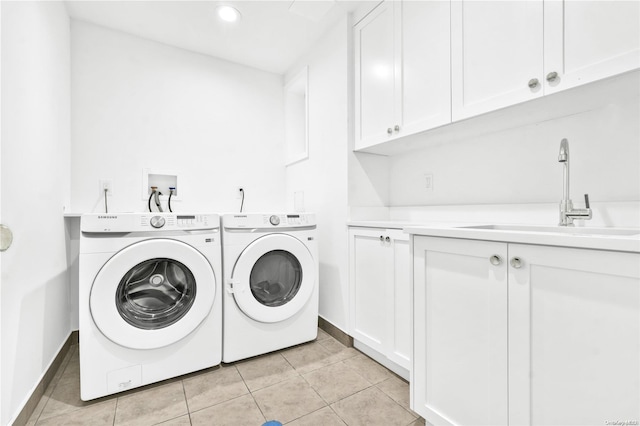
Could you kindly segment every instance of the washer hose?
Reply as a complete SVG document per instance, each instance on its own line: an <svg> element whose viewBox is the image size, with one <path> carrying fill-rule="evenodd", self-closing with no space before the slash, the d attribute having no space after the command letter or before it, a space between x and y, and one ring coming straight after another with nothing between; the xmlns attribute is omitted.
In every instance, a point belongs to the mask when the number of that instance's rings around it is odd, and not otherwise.
<svg viewBox="0 0 640 426"><path fill-rule="evenodd" d="M170 192L168 200L168 206L169 212L172 212L171 203L171 197L172 197L174 193L175 187L171 187L169 188Z"/></svg>
<svg viewBox="0 0 640 426"><path fill-rule="evenodd" d="M156 187L152 187L151 189L152 191L149 197L148 202L148 208L149 212L152 212L151 203L151 201L156 191Z"/></svg>
<svg viewBox="0 0 640 426"><path fill-rule="evenodd" d="M157 207L159 212L163 212L163 210L161 206L159 196L163 194L162 193L158 191L154 193L155 195L155 203Z"/></svg>

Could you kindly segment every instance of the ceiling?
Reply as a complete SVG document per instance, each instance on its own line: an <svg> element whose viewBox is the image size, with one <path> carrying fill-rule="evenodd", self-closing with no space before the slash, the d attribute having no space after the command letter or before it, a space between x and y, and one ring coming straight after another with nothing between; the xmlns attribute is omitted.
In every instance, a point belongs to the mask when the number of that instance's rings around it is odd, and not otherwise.
<svg viewBox="0 0 640 426"><path fill-rule="evenodd" d="M366 3L374 5L378 1L314 0L271 0L253 1L245 0L223 1L130 1L105 0L99 1L65 1L71 18L95 24L180 48L216 57L279 74L283 74L331 27L349 12ZM236 24L225 23L217 19L215 12L216 7L221 4L233 6L241 12L242 19Z"/></svg>

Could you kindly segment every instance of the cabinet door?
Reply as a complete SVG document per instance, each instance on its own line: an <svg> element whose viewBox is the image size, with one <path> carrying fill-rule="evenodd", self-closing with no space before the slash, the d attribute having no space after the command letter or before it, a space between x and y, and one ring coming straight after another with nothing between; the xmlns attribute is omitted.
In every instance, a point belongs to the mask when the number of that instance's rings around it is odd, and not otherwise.
<svg viewBox="0 0 640 426"><path fill-rule="evenodd" d="M432 424L481 425L507 425L507 287L506 244L501 243L415 236L414 241L414 355L412 381L414 403L412 409Z"/></svg>
<svg viewBox="0 0 640 426"><path fill-rule="evenodd" d="M388 255L392 257L392 268L393 280L387 284L388 292L386 299L389 311L387 350L386 356L392 361L410 371L411 365L412 339L412 303L411 280L409 236L400 230L387 230L386 235L390 236L391 244Z"/></svg>
<svg viewBox="0 0 640 426"><path fill-rule="evenodd" d="M544 19L545 79L551 73L557 73L557 77L545 82L545 93L566 89L635 69L640 67L640 1L552 1L546 0L545 5Z"/></svg>
<svg viewBox="0 0 640 426"><path fill-rule="evenodd" d="M393 126L394 108L394 10L392 1L386 1L378 6L354 27L355 50L356 54L355 67L356 140L355 145L356 149L364 148L389 139L393 134L386 131Z"/></svg>
<svg viewBox="0 0 640 426"><path fill-rule="evenodd" d="M385 347L387 336L387 300L390 270L392 266L389 247L390 243L385 242L385 229L350 229L350 259L351 263L350 292L350 329L352 337L382 354L386 353Z"/></svg>
<svg viewBox="0 0 640 426"><path fill-rule="evenodd" d="M455 121L522 102L542 95L543 57L543 4L541 0L478 1L474 0L452 0L451 8L452 42L451 50L452 76L452 117ZM532 88L528 86L535 81L539 82Z"/></svg>
<svg viewBox="0 0 640 426"><path fill-rule="evenodd" d="M509 267L509 423L521 425L545 424L568 425L600 425L640 418L640 254L520 245L509 245L509 256L521 258L521 266L517 268Z"/></svg>
<svg viewBox="0 0 640 426"><path fill-rule="evenodd" d="M437 127L451 122L450 63L450 1L434 0L436 1L396 1L396 26L399 30L400 34L396 41L397 63L396 87L399 105L396 111L394 125L399 124L399 137Z"/></svg>

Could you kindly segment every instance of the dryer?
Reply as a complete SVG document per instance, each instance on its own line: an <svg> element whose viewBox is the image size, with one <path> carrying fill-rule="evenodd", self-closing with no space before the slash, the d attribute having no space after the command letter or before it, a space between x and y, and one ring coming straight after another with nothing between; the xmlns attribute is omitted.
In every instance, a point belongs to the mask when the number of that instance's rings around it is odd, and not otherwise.
<svg viewBox="0 0 640 426"><path fill-rule="evenodd" d="M220 220L218 214L133 213L123 214L84 214L81 219L79 266L79 334L81 399L89 400L217 365L221 360L222 329Z"/></svg>
<svg viewBox="0 0 640 426"><path fill-rule="evenodd" d="M245 214L227 214L222 216L224 289L223 294L223 362L227 363L263 354L313 340L317 337L318 311L318 265L315 215L309 213L291 214L274 214L249 213Z"/></svg>

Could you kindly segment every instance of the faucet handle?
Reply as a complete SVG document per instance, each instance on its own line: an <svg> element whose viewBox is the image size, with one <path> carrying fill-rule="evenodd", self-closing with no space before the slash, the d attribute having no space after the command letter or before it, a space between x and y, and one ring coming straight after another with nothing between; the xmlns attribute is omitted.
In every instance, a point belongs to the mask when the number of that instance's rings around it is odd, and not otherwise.
<svg viewBox="0 0 640 426"><path fill-rule="evenodd" d="M589 195L588 194L584 194L585 204L585 208L588 209L590 208L589 197Z"/></svg>

